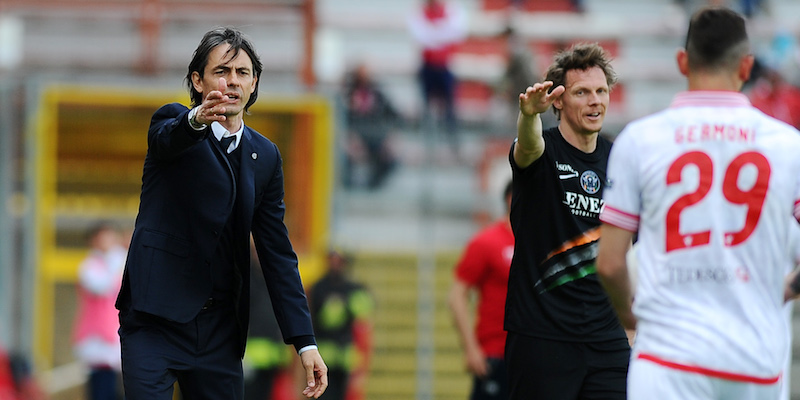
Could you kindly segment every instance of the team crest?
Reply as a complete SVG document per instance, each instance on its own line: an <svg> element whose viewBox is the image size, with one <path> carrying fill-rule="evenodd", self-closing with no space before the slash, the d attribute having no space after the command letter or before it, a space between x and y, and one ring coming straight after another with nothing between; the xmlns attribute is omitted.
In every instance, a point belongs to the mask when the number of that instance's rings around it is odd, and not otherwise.
<svg viewBox="0 0 800 400"><path fill-rule="evenodd" d="M597 193L600 189L601 184L599 176L593 171L587 170L581 174L580 180L581 186L585 192L589 194L593 194Z"/></svg>

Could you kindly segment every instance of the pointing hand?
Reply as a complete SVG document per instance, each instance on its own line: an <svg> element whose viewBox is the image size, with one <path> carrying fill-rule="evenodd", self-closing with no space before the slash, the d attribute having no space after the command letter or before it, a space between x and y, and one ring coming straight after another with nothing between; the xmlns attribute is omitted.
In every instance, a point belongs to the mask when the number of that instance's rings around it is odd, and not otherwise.
<svg viewBox="0 0 800 400"><path fill-rule="evenodd" d="M235 102L235 99L231 99L225 94L228 86L225 78L219 78L218 89L208 93L202 103L197 107L198 109L195 115L195 119L198 123L208 125L214 121L221 122L226 120L227 118L225 114L227 110L225 106L228 103Z"/></svg>

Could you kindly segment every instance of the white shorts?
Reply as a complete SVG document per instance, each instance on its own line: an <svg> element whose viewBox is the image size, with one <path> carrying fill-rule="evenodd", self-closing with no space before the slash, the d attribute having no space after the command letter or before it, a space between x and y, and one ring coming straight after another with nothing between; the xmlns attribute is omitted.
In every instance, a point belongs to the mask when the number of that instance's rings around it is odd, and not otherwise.
<svg viewBox="0 0 800 400"><path fill-rule="evenodd" d="M690 400L741 400L764 399L779 399L781 391L782 380L772 384L766 384L728 380L693 372L684 371L661 365L651 361L633 357L629 367L627 389L628 399Z"/></svg>

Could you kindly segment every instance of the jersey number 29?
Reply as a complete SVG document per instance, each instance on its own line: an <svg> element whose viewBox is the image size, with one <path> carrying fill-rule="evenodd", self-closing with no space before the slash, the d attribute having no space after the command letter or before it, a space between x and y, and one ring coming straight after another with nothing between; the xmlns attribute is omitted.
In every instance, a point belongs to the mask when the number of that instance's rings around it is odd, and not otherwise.
<svg viewBox="0 0 800 400"><path fill-rule="evenodd" d="M734 158L727 167L722 184L722 194L727 201L734 204L747 206L747 210L745 222L741 230L734 232L724 232L725 245L734 246L743 242L751 235L758 223L767 192L771 170L768 160L759 152L749 151L741 154ZM666 216L666 252L710 244L711 230L683 234L680 230L680 214L687 208L698 203L710 193L712 186L714 164L710 156L700 151L693 151L684 154L677 158L670 166L667 172L666 180L667 186L681 182L682 171L686 167L692 165L697 168L699 175L699 182L695 191L684 195L677 199L670 207ZM743 168L750 163L756 170L755 183L748 189L744 190L738 186L738 178Z"/></svg>

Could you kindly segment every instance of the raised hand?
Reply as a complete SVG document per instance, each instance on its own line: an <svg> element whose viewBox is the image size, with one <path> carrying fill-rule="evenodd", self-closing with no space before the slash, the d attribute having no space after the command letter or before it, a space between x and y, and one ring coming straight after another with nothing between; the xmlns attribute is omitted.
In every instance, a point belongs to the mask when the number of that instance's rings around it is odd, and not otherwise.
<svg viewBox="0 0 800 400"><path fill-rule="evenodd" d="M210 91L206 96L202 103L197 107L198 109L195 115L195 119L198 123L208 125L213 121L222 122L226 120L226 104L235 102L237 100L229 98L225 93L228 89L228 87L226 79L221 77L218 82L218 90Z"/></svg>
<svg viewBox="0 0 800 400"><path fill-rule="evenodd" d="M553 81L546 81L541 83L537 83L527 88L525 92L519 95L519 101L520 111L523 115L530 116L543 113L547 110L560 95L564 93L565 89L563 85L559 85L548 94L548 90L553 86Z"/></svg>

